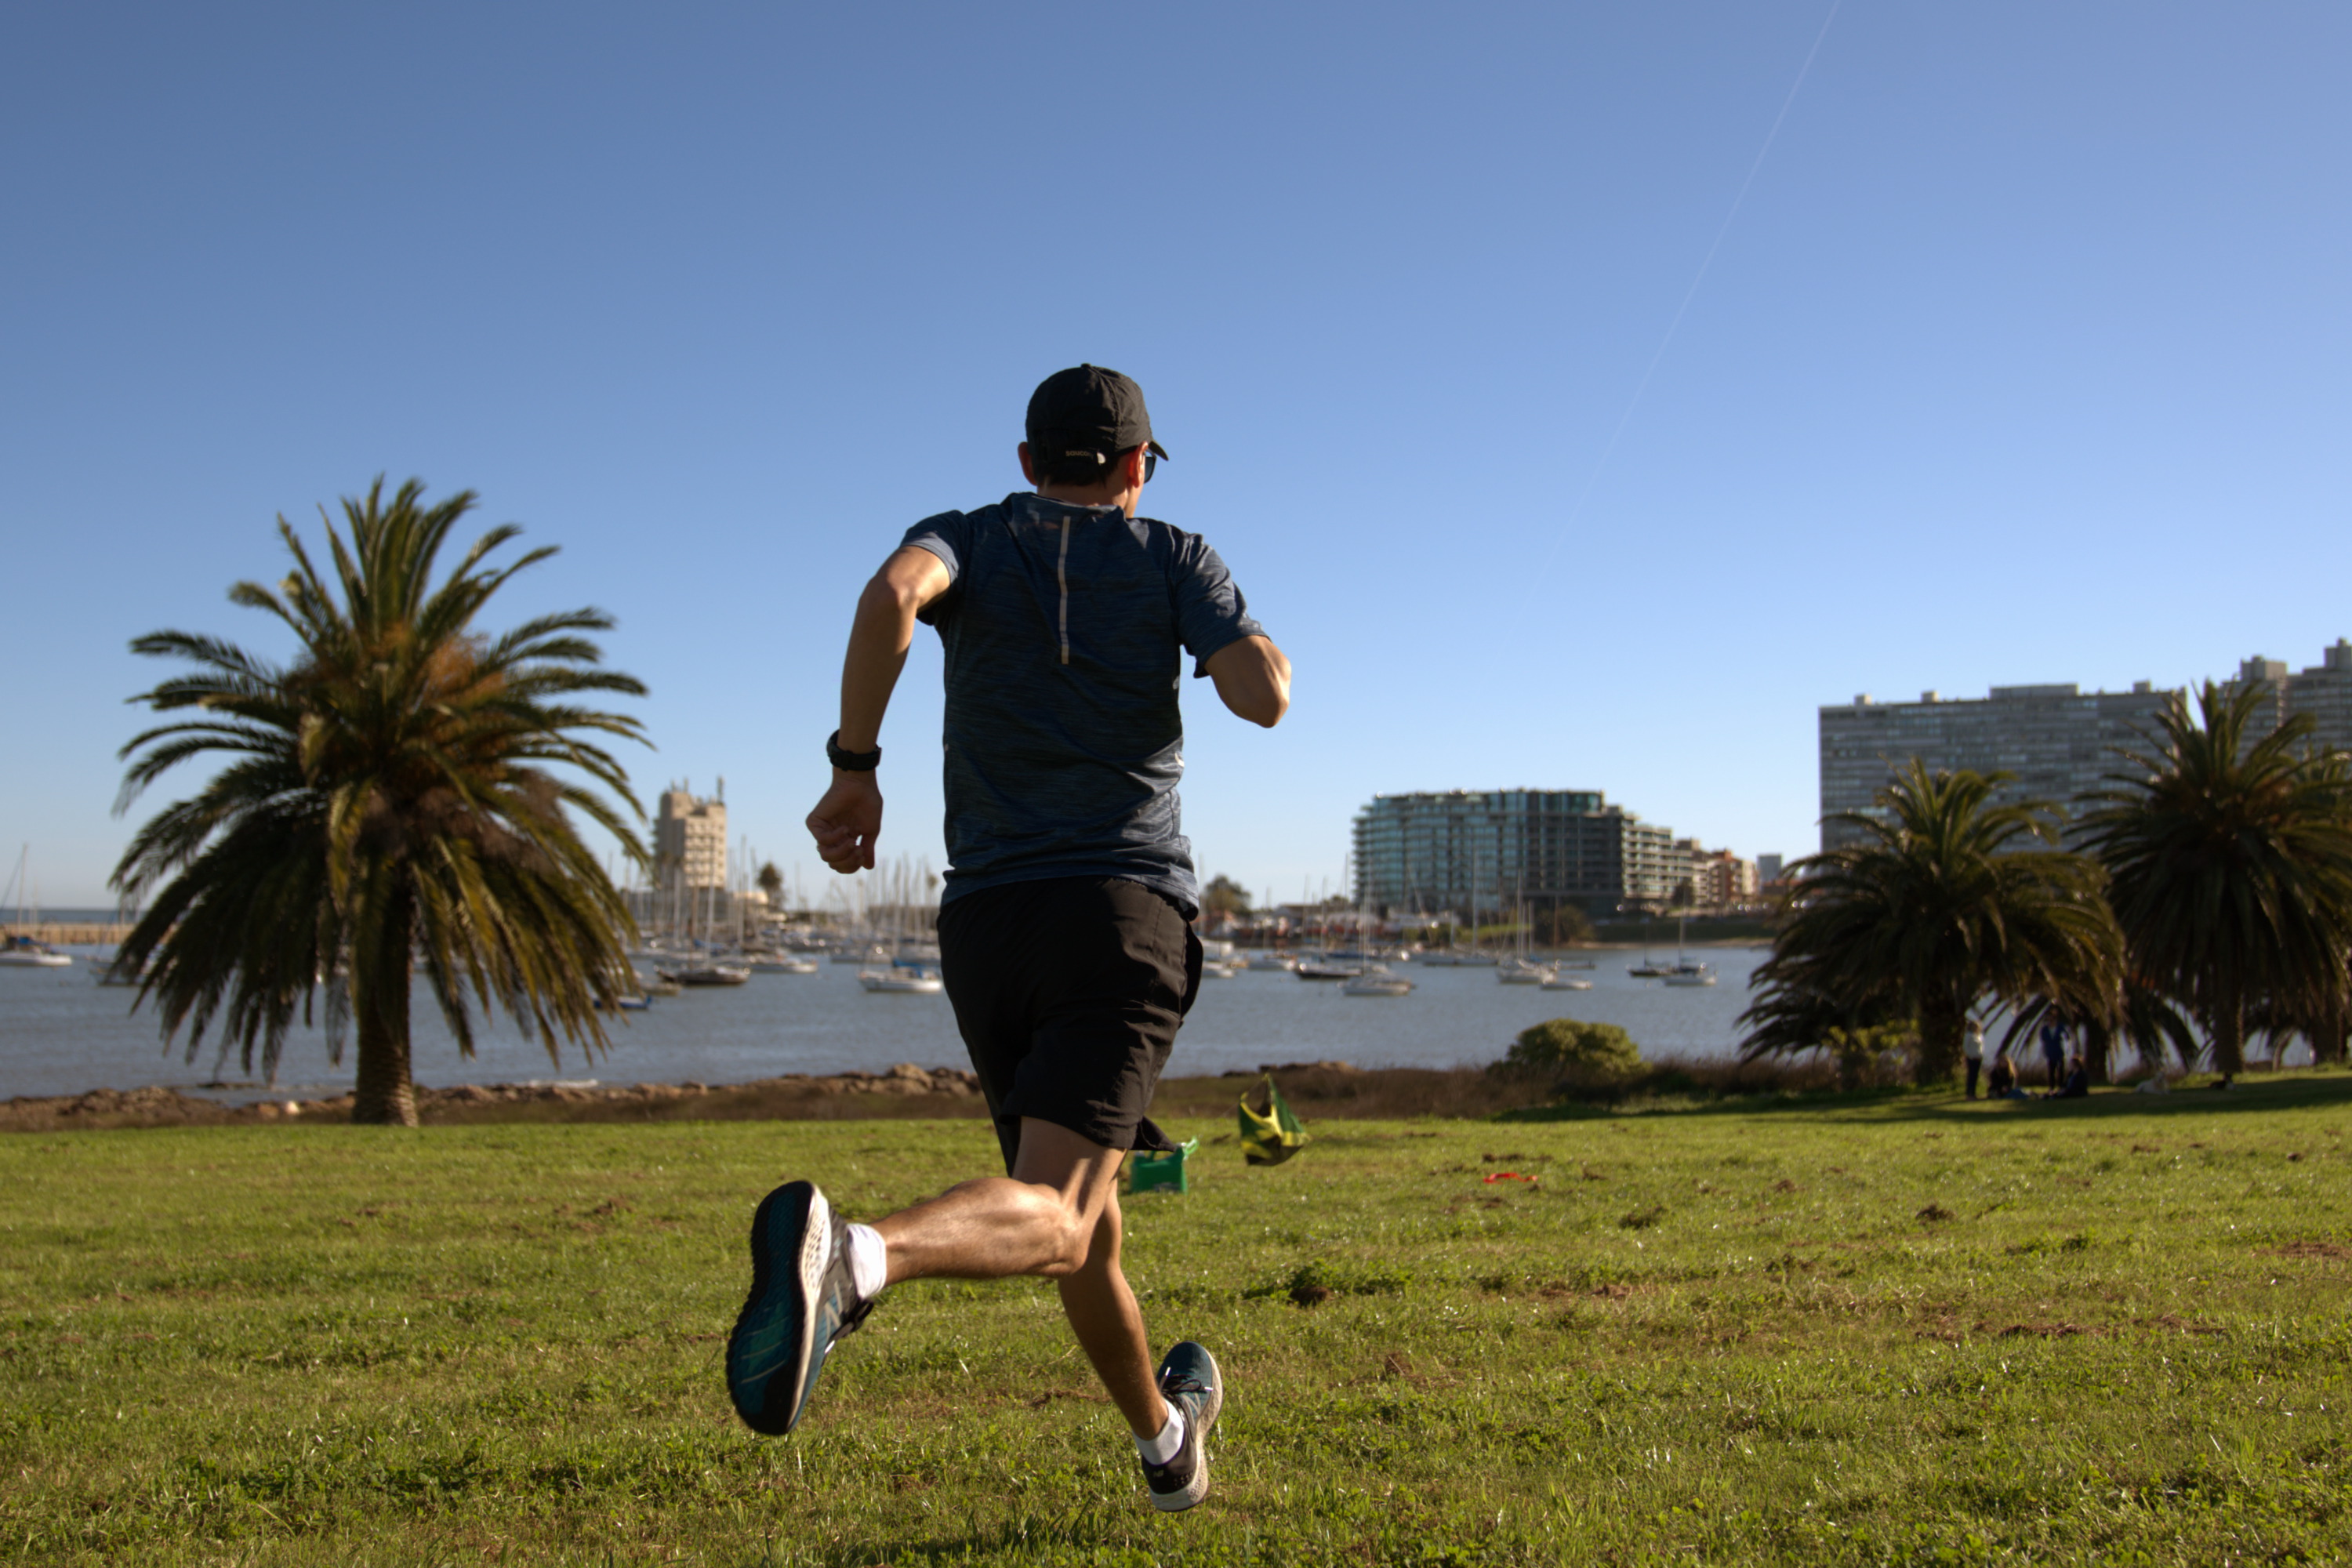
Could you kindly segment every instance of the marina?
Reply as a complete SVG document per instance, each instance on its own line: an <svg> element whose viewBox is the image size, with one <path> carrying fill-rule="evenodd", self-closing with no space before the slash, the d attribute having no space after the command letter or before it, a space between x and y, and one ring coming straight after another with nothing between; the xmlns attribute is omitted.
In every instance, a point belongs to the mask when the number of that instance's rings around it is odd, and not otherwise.
<svg viewBox="0 0 2352 1568"><path fill-rule="evenodd" d="M1387 967L1412 988L1349 994L1343 984L1300 984L1255 952L1227 978L1202 985L1168 1070L1174 1075L1211 1075L1285 1061L1342 1059L1365 1067L1481 1065L1500 1058L1519 1029L1560 1016L1624 1026L1647 1056L1720 1059L1735 1055L1750 971L1767 956L1759 948L1705 949L1722 983L1711 988L1673 989L1626 975L1622 956L1602 952L1589 990L1569 996L1534 985L1499 985L1491 968L1416 961ZM570 1047L560 1065L502 1020L478 1027L478 1057L462 1059L430 1001L420 993L413 1007L415 1070L420 1082L437 1085L566 1080L728 1083L784 1073L881 1069L898 1062L961 1067L966 1061L946 995L920 985L868 990L856 968L823 963L814 973L751 971L745 983L677 989L655 982L651 961L640 962L650 1005L605 1017L614 1047L592 1061ZM233 1060L217 1067L214 1041L190 1064L179 1048L165 1055L151 1012L130 1013L134 992L98 984L104 950L79 948L72 968L0 970L0 1099L159 1084L195 1091L213 1082L238 1086L211 1091L227 1098L258 1098L264 1086L245 1083ZM322 1030L297 1030L288 1043L278 1091L327 1094L352 1085L352 1056L331 1067ZM887 961L866 965L867 975L898 969Z"/></svg>

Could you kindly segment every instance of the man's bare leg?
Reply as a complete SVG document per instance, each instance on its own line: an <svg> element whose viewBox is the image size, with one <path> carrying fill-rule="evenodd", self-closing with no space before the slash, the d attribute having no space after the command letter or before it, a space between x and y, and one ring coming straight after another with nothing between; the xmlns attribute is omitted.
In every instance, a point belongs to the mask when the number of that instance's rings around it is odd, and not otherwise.
<svg viewBox="0 0 2352 1568"><path fill-rule="evenodd" d="M1165 1427L1168 1411L1156 1386L1144 1325L1118 1262L1121 1218L1115 1188L1124 1152L1098 1145L1057 1124L1024 1117L1013 1175L973 1180L875 1223L887 1247L889 1282L926 1278L987 1279L1035 1276L1055 1279L1071 1328L1132 1431L1147 1438Z"/></svg>
<svg viewBox="0 0 2352 1568"><path fill-rule="evenodd" d="M1056 1279L1063 1308L1075 1334L1110 1395L1138 1436L1150 1438L1166 1426L1166 1406L1156 1384L1145 1326L1120 1263L1121 1214L1115 1191L1102 1208L1086 1264L1077 1271Z"/></svg>

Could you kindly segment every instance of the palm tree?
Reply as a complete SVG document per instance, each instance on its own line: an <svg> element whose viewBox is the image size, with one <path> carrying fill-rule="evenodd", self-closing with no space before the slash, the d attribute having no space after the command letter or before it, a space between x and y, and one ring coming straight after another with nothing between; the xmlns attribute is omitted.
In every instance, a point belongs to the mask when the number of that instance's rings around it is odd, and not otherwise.
<svg viewBox="0 0 2352 1568"><path fill-rule="evenodd" d="M2008 773L1930 773L1916 758L1876 797L1886 816L1843 814L1832 820L1862 831L1863 839L1796 863L1789 912L1771 957L1757 973L1762 991L1741 1022L1755 1026L1743 1048L1750 1056L1818 1046L1827 1027L1857 1028L1910 1018L1918 1026L1920 1082L1941 1081L1958 1068L1968 1016L1989 995L2016 1005L2035 995L2062 998L2072 1015L2107 1016L2122 967L2120 937L2101 897L2097 863L2058 847L2056 812L2042 805L1990 805L1989 797Z"/></svg>
<svg viewBox="0 0 2352 1568"><path fill-rule="evenodd" d="M2249 743L2248 730L2270 694L2261 682L2225 687L2208 680L2200 689L2196 719L2177 693L2159 713L2147 756L2134 755L2087 798L2100 805L2084 818L2082 846L2105 864L2112 903L2136 968L2189 1008L2203 1026L2218 1069L2226 1077L2241 1071L2249 1019L2307 1021L2333 1029L2347 1011L2347 952L2352 952L2352 778L2341 760L2304 751L2313 721L2302 714Z"/></svg>
<svg viewBox="0 0 2352 1568"><path fill-rule="evenodd" d="M585 693L644 694L634 678L603 669L591 634L614 625L603 612L583 609L540 616L496 637L475 627L481 607L512 576L556 553L544 546L493 571L486 559L521 531L509 523L484 533L436 588L432 580L436 553L476 497L464 491L427 510L413 479L384 505L380 478L362 500L342 501L348 541L322 513L334 574L322 579L290 525L278 521L295 568L275 590L247 581L230 589L231 603L271 613L295 634L299 652L283 666L208 636L168 630L135 639L132 651L195 665L132 700L181 717L133 738L119 811L173 765L202 755L226 758L214 778L141 827L114 873L113 885L132 898L163 885L122 947L122 963L143 978L136 1005L155 999L167 1041L186 1026L191 1060L215 1016L250 1073L257 1046L271 1078L298 1005L306 1023L321 991L336 1059L346 1018L357 1026L355 1121L415 1124L408 1040L412 967L420 969L464 1055L475 1045L469 1003L502 1008L560 1060L558 1034L592 1050L607 1043L595 1011L624 994L630 917L620 896L574 831L567 807L599 824L642 866L646 855L631 823L644 818L617 760L582 733L642 740L639 721L577 703ZM547 765L572 769L626 803L628 821L601 795Z"/></svg>

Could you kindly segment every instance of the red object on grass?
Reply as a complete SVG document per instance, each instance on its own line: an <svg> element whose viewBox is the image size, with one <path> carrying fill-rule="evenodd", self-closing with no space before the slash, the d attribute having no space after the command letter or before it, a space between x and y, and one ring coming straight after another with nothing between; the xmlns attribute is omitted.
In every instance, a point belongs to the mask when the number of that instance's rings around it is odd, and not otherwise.
<svg viewBox="0 0 2352 1568"><path fill-rule="evenodd" d="M1505 1171L1486 1173L1482 1176L1482 1184L1489 1184L1505 1180L1518 1180L1534 1184L1536 1178L1515 1172Z"/></svg>

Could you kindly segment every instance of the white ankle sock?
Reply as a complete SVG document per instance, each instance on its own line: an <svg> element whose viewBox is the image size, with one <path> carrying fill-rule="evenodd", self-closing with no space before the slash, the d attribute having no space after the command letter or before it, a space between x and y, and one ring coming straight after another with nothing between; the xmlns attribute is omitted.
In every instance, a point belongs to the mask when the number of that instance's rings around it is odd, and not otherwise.
<svg viewBox="0 0 2352 1568"><path fill-rule="evenodd" d="M1185 1430L1183 1417L1179 1410L1171 1405L1167 1407L1167 1422L1157 1436L1147 1438L1139 1436L1134 1439L1138 1450L1145 1461L1153 1464L1165 1464L1174 1457L1181 1447Z"/></svg>
<svg viewBox="0 0 2352 1568"><path fill-rule="evenodd" d="M878 1295L887 1284L887 1245L877 1230L869 1226L852 1222L846 1227L847 1238L846 1248L853 1284L861 1299L870 1300Z"/></svg>

